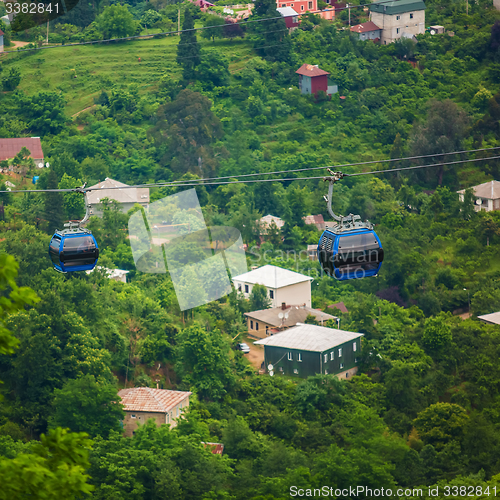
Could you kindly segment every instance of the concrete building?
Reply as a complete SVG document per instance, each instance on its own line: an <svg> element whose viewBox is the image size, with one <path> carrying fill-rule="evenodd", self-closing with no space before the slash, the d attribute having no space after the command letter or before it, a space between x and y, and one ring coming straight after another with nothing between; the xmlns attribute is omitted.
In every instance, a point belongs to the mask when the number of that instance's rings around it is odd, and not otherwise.
<svg viewBox="0 0 500 500"><path fill-rule="evenodd" d="M155 389L144 387L139 387L135 388L123 389L118 392L126 415L123 422L124 436L131 437L137 429L138 425L144 425L150 419L154 419L158 427L163 424L170 424L171 428L177 425L176 421L181 414L182 409L189 407L189 397L192 392L166 390L162 389Z"/></svg>
<svg viewBox="0 0 500 500"><path fill-rule="evenodd" d="M119 202L122 206L122 211L126 213L138 203L146 209L149 207L149 188L129 188L126 184L107 178L104 181L88 188L92 190L87 195L88 201L91 206L91 211L92 215L102 215L102 211L100 205L101 201L105 198Z"/></svg>
<svg viewBox="0 0 500 500"><path fill-rule="evenodd" d="M360 40L363 41L367 40L380 41L382 31L376 24L371 21L350 27L350 32L357 33Z"/></svg>
<svg viewBox="0 0 500 500"><path fill-rule="evenodd" d="M472 187L476 199L475 204L475 211L477 212L483 210L487 211L500 210L500 182L495 180ZM464 201L465 188L464 190L457 191L460 201Z"/></svg>
<svg viewBox="0 0 500 500"><path fill-rule="evenodd" d="M272 307L278 307L283 303L304 305L311 308L311 282L313 278L303 275L299 273L271 265L266 265L232 278L235 288L247 298L250 296L253 286L257 284L263 285L267 288Z"/></svg>
<svg viewBox="0 0 500 500"><path fill-rule="evenodd" d="M318 323L322 324L329 320L338 320L338 318L319 310L303 306L289 305L284 303L279 307L249 312L244 314L247 318L248 332L250 336L257 338L264 338L301 323L305 322L308 316L313 316Z"/></svg>
<svg viewBox="0 0 500 500"><path fill-rule="evenodd" d="M269 374L277 375L281 374L303 378L317 374L333 374L340 378L349 378L357 373L360 360L361 344L361 338L363 334L345 331L307 324L300 324L282 332L265 338L254 343L258 345L264 345L265 363Z"/></svg>
<svg viewBox="0 0 500 500"><path fill-rule="evenodd" d="M338 87L330 82L329 83L328 76L330 73L320 69L317 65L303 64L296 72L299 76L299 88L302 94L315 94L320 91L324 91L328 96L338 92Z"/></svg>
<svg viewBox="0 0 500 500"><path fill-rule="evenodd" d="M401 38L403 33L413 35L423 34L425 31L425 3L421 0L395 0L391 2L384 0L380 0L370 4L370 20L381 29L381 43L386 44L391 43Z"/></svg>
<svg viewBox="0 0 500 500"><path fill-rule="evenodd" d="M257 221L259 224L261 233L259 234L267 234L268 231L272 224L274 223L277 229L281 229L284 226L285 222L280 218L269 214L263 217Z"/></svg>
<svg viewBox="0 0 500 500"><path fill-rule="evenodd" d="M44 155L39 137L33 137L29 138L14 138L0 139L0 161L13 159L25 146L30 152L29 158L32 158L36 165L44 162Z"/></svg>

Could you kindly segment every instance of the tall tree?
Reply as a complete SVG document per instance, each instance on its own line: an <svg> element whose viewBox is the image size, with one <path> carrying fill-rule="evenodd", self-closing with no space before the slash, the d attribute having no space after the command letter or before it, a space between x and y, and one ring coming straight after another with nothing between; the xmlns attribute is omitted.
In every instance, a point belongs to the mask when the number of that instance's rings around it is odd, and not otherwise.
<svg viewBox="0 0 500 500"><path fill-rule="evenodd" d="M58 229L63 229L64 200L62 194L58 192L47 192L45 195L45 217L48 223L48 232L51 233ZM58 189L58 180L55 171L51 169L48 176L47 189Z"/></svg>
<svg viewBox="0 0 500 500"><path fill-rule="evenodd" d="M273 0L256 0L251 18L254 20L261 19L270 19L267 21L257 22L252 24L252 33L256 35L255 48L258 54L262 57L270 61L286 62L290 63L293 61L292 48L292 44L285 21L276 9L276 2Z"/></svg>
<svg viewBox="0 0 500 500"><path fill-rule="evenodd" d="M195 77L195 68L201 63L200 51L200 47L197 41L196 32L194 29L194 17L190 9L186 9L184 13L184 19L182 27L183 30L181 34L177 50L177 63L181 65L183 69L183 76L184 80L189 80Z"/></svg>

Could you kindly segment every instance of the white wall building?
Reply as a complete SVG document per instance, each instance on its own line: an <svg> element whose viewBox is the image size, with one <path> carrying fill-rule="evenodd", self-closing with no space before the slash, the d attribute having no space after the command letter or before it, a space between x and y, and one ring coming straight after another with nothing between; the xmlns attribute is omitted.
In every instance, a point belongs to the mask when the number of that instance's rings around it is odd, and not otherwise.
<svg viewBox="0 0 500 500"><path fill-rule="evenodd" d="M271 301L271 307L277 307L284 303L291 304L304 305L311 308L311 282L313 278L302 274L275 266L270 265L266 265L233 278L233 282L237 290L241 292L248 299L255 284L264 285L268 291L268 296Z"/></svg>
<svg viewBox="0 0 500 500"><path fill-rule="evenodd" d="M495 180L472 187L476 199L475 206L475 212L483 210L487 211L500 210L500 182ZM464 201L465 190L458 191L460 201Z"/></svg>

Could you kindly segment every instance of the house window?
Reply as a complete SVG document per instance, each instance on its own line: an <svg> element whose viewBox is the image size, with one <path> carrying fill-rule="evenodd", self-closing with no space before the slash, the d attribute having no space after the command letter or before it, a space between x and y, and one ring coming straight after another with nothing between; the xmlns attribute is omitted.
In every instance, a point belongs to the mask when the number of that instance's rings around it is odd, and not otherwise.
<svg viewBox="0 0 500 500"><path fill-rule="evenodd" d="M166 417L166 423L169 423L170 421L169 415L167 412Z"/></svg>
<svg viewBox="0 0 500 500"><path fill-rule="evenodd" d="M304 6L302 4L301 8L302 12L304 10Z"/></svg>
<svg viewBox="0 0 500 500"><path fill-rule="evenodd" d="M298 369L295 368L293 371L293 373L298 375Z"/></svg>
<svg viewBox="0 0 500 500"><path fill-rule="evenodd" d="M269 291L269 295L271 299L274 299L274 292L275 291L271 290Z"/></svg>
<svg viewBox="0 0 500 500"><path fill-rule="evenodd" d="M253 329L253 319L252 321L251 319L250 324L251 329Z"/></svg>
<svg viewBox="0 0 500 500"><path fill-rule="evenodd" d="M340 369L343 369L344 368L344 364L342 362L340 365Z"/></svg>
<svg viewBox="0 0 500 500"><path fill-rule="evenodd" d="M400 30L398 27L396 30L397 35L398 33L399 35Z"/></svg>
<svg viewBox="0 0 500 500"><path fill-rule="evenodd" d="M311 9L312 9L312 1L308 2L308 8Z"/></svg>
<svg viewBox="0 0 500 500"><path fill-rule="evenodd" d="M349 377L349 373L347 372L346 374L346 378L348 378Z"/></svg>
<svg viewBox="0 0 500 500"><path fill-rule="evenodd" d="M324 363L327 363L328 359L328 355L326 354L324 354Z"/></svg>
<svg viewBox="0 0 500 500"><path fill-rule="evenodd" d="M269 335L268 330L269 328L267 324L266 326L266 335Z"/></svg>
<svg viewBox="0 0 500 500"><path fill-rule="evenodd" d="M298 361L301 362L302 362L302 360L301 353L298 353Z"/></svg>
<svg viewBox="0 0 500 500"><path fill-rule="evenodd" d="M249 286L247 285L245 285L245 293L248 293L249 291Z"/></svg>
<svg viewBox="0 0 500 500"><path fill-rule="evenodd" d="M359 360L359 358L355 358L354 361L356 364Z"/></svg>
<svg viewBox="0 0 500 500"><path fill-rule="evenodd" d="M413 13L410 13L410 19L413 19Z"/></svg>
<svg viewBox="0 0 500 500"><path fill-rule="evenodd" d="M329 374L328 373L328 370L325 370L325 375Z"/></svg>
<svg viewBox="0 0 500 500"><path fill-rule="evenodd" d="M353 342L353 351L355 352L357 350L357 346L356 342Z"/></svg>
<svg viewBox="0 0 500 500"><path fill-rule="evenodd" d="M281 6L282 8L286 7L286 4L282 4Z"/></svg>
<svg viewBox="0 0 500 500"><path fill-rule="evenodd" d="M334 351L331 351L330 354L330 360L334 360Z"/></svg>
<svg viewBox="0 0 500 500"><path fill-rule="evenodd" d="M131 418L135 419L137 417L135 416L137 415L133 414L132 413Z"/></svg>
<svg viewBox="0 0 500 500"><path fill-rule="evenodd" d="M291 360L289 361L293 360L293 354L292 352L288 352L288 360Z"/></svg>
<svg viewBox="0 0 500 500"><path fill-rule="evenodd" d="M342 348L339 348L338 351L338 356L341 357L342 357Z"/></svg>
<svg viewBox="0 0 500 500"><path fill-rule="evenodd" d="M241 284L238 284L238 291L240 291L241 293L242 288Z"/></svg>
<svg viewBox="0 0 500 500"><path fill-rule="evenodd" d="M177 406L176 411L176 417L180 416L179 415L179 409Z"/></svg>
<svg viewBox="0 0 500 500"><path fill-rule="evenodd" d="M259 330L259 325L257 321L256 324L256 330Z"/></svg>
<svg viewBox="0 0 500 500"><path fill-rule="evenodd" d="M279 369L280 372L283 372L283 367L280 366Z"/></svg>
<svg viewBox="0 0 500 500"><path fill-rule="evenodd" d="M400 20L400 16L398 16L400 15L396 16L396 20Z"/></svg>

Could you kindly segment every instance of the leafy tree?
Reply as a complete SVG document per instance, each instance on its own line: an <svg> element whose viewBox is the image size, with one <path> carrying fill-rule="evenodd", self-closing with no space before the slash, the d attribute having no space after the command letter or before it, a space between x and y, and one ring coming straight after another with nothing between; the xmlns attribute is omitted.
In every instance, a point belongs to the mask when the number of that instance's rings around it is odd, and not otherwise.
<svg viewBox="0 0 500 500"><path fill-rule="evenodd" d="M257 284L253 286L252 291L249 297L250 302L250 306L252 311L266 309L271 306L271 301L268 296L267 288L263 285Z"/></svg>
<svg viewBox="0 0 500 500"><path fill-rule="evenodd" d="M424 332L422 336L422 342L430 351L438 351L450 345L452 340L452 335L450 327L445 322L444 317L438 317L434 318L428 318L425 323Z"/></svg>
<svg viewBox="0 0 500 500"><path fill-rule="evenodd" d="M146 27L146 28L150 28L157 22L162 20L162 17L159 13L152 9L150 9L145 12L140 21L140 24Z"/></svg>
<svg viewBox="0 0 500 500"><path fill-rule="evenodd" d="M31 132L44 136L48 134L57 134L63 129L67 121L64 111L65 102L63 96L57 93L42 91L32 96L27 96L23 94L16 94L15 98L19 109L21 110L21 115L27 122Z"/></svg>
<svg viewBox="0 0 500 500"><path fill-rule="evenodd" d="M111 431L121 432L120 420L126 417L118 400L117 390L115 386L98 380L90 373L79 378L67 381L62 388L54 390L54 414L49 421L51 427L66 427L75 432L86 432L93 437L99 435L107 438Z"/></svg>
<svg viewBox="0 0 500 500"><path fill-rule="evenodd" d="M176 370L185 386L195 390L201 397L209 399L220 399L235 381L228 356L229 346L218 329L208 332L196 323L181 331L177 339L177 346L176 350L177 358Z"/></svg>
<svg viewBox="0 0 500 500"><path fill-rule="evenodd" d="M45 192L45 217L48 223L47 232L52 233L58 229L63 230L63 220L64 208L63 210L64 200L62 194L59 192ZM58 183L57 176L54 170L50 169L48 176L47 187L49 189L58 189Z"/></svg>
<svg viewBox="0 0 500 500"><path fill-rule="evenodd" d="M84 433L69 433L65 430L58 428L41 437L41 442L32 445L29 453L23 453L12 459L6 459L0 460L0 478L2 482L2 487L0 491L0 499L7 500L26 497L35 499L60 498L71 500L90 494L94 488L87 481L91 478L86 472L90 464L88 460L88 452L92 443Z"/></svg>
<svg viewBox="0 0 500 500"><path fill-rule="evenodd" d="M80 220L83 218L85 211L85 207L84 196L80 193L63 193L65 213L68 220ZM69 189L79 187L81 187L83 183L80 179L76 179L64 173L62 178L58 185L59 189Z"/></svg>
<svg viewBox="0 0 500 500"><path fill-rule="evenodd" d="M228 67L228 61L223 55L218 52L212 51L203 52L201 56L201 60L196 69L196 77L207 89L211 89L214 87L221 87L229 85L229 79L230 75Z"/></svg>
<svg viewBox="0 0 500 500"><path fill-rule="evenodd" d="M424 410L420 412L414 423L419 435L424 442L432 445L437 449L441 449L452 440L461 439L464 429L468 422L469 418L465 410L459 405L447 403L435 403Z"/></svg>
<svg viewBox="0 0 500 500"><path fill-rule="evenodd" d="M137 23L134 19L133 15L129 12L127 5L122 5L114 4L104 8L103 12L97 17L96 22L98 28L103 34L106 39L116 38L122 38L134 35L137 30Z"/></svg>
<svg viewBox="0 0 500 500"><path fill-rule="evenodd" d="M292 63L293 59L292 50L292 44L284 18L282 18L276 9L276 3L272 0L256 0L251 18L256 20L269 18L268 21L257 22L252 25L251 31L255 36L255 41L254 46L258 54L262 57L270 61L274 61Z"/></svg>
<svg viewBox="0 0 500 500"><path fill-rule="evenodd" d="M21 75L20 71L16 68L10 68L9 72L2 80L3 91L13 91L19 84L21 80Z"/></svg>
<svg viewBox="0 0 500 500"><path fill-rule="evenodd" d="M196 31L194 31L194 18L190 9L186 9L184 13L184 20L182 26L182 31L177 49L177 55L176 62L183 67L183 76L184 80L189 80L195 77L195 68L201 63L200 52L200 48L197 41Z"/></svg>
<svg viewBox="0 0 500 500"><path fill-rule="evenodd" d="M159 107L157 114L157 124L153 132L158 149L162 154L160 161L162 165L170 164L172 170L181 173L199 170L201 164L204 176L215 171L217 163L212 145L223 136L222 123L211 110L212 103L209 99L198 93L186 89L179 93L174 101Z"/></svg>
<svg viewBox="0 0 500 500"><path fill-rule="evenodd" d="M210 14L205 14L203 21L203 26L207 28L201 31L201 35L203 38L210 39L213 41L217 38L222 38L223 34L223 28L224 24L222 19L218 16Z"/></svg>

